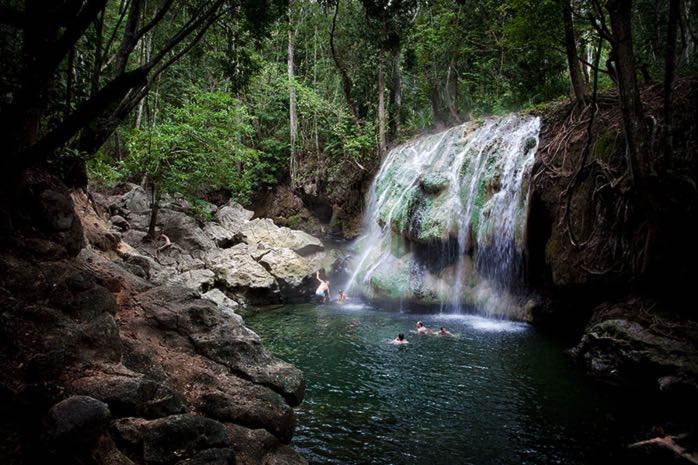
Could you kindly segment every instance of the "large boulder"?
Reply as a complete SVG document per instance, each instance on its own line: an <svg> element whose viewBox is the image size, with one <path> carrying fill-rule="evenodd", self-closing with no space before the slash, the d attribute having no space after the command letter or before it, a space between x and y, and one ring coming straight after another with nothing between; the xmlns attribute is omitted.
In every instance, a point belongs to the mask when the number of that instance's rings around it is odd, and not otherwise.
<svg viewBox="0 0 698 465"><path fill-rule="evenodd" d="M324 250L324 246L320 240L302 231L276 226L271 219L256 219L243 224L240 231L244 241L249 245L255 246L259 245L268 248L285 248L290 249L302 256L311 254L318 251Z"/></svg>
<svg viewBox="0 0 698 465"><path fill-rule="evenodd" d="M77 379L71 385L75 392L93 397L106 403L114 417L135 416L147 418L156 418L186 412L186 402L182 395L161 383L145 377L133 375L129 376L112 374L98 373L93 375Z"/></svg>
<svg viewBox="0 0 698 465"><path fill-rule="evenodd" d="M149 465L160 465L182 463L188 459L200 461L202 452L215 453L224 453L228 461L234 461L234 451L230 448L232 444L223 424L205 417L188 414L182 414L149 421L137 418L126 418L116 421L112 429L120 442L129 452L129 457L137 463L143 463Z"/></svg>
<svg viewBox="0 0 698 465"><path fill-rule="evenodd" d="M162 233L168 236L170 240L178 245L185 250L192 254L201 251L206 251L215 248L215 244L204 232L199 226L195 219L183 212L172 210L164 209L159 212L160 221L162 224Z"/></svg>
<svg viewBox="0 0 698 465"><path fill-rule="evenodd" d="M315 270L312 261L305 259L289 248L277 248L271 249L260 257L259 262L263 266L275 277L282 287L282 290L287 289L294 289L299 287L312 276L311 275Z"/></svg>
<svg viewBox="0 0 698 465"><path fill-rule="evenodd" d="M106 404L96 399L86 396L72 396L52 406L44 420L44 434L46 442L53 447L68 449L72 447L89 445L97 439L104 429L110 417L110 410Z"/></svg>
<svg viewBox="0 0 698 465"><path fill-rule="evenodd" d="M302 372L293 366L275 358L264 348L258 335L243 325L240 320L221 312L215 303L200 298L198 293L187 288L174 286L162 286L137 295L137 300L148 318L155 322L160 328L175 332L187 338L193 345L196 351L209 359L227 367L237 373L242 373L246 378L270 388L282 395L292 405L297 405L302 399L305 387Z"/></svg>
<svg viewBox="0 0 698 465"><path fill-rule="evenodd" d="M235 235L240 232L241 227L253 217L254 213L251 211L245 209L237 203L231 201L229 204L219 209L214 216L215 220L223 227L228 230L231 234Z"/></svg>
<svg viewBox="0 0 698 465"><path fill-rule="evenodd" d="M693 396L698 392L698 343L698 323L690 320L678 321L675 314L653 300L645 298L630 298L626 300L606 303L596 308L580 342L571 352L584 362L589 372L599 377L616 382L632 382L634 386L642 386L646 388L689 393Z"/></svg>
<svg viewBox="0 0 698 465"><path fill-rule="evenodd" d="M216 249L209 251L205 258L207 267L217 275L217 279L223 283L226 289L237 290L244 288L258 290L265 290L272 291L276 289L277 284L273 276L261 265L253 259L246 244L239 244L227 249Z"/></svg>
<svg viewBox="0 0 698 465"><path fill-rule="evenodd" d="M204 224L203 230L207 237L213 241L218 247L225 248L229 247L235 244L236 240L234 229L232 230L223 226L219 223L215 222L208 222Z"/></svg>
<svg viewBox="0 0 698 465"><path fill-rule="evenodd" d="M114 215L122 216L128 218L131 213L138 214L144 214L150 211L150 197L141 186L134 184L128 184L129 191L121 195L112 196L106 199L108 210Z"/></svg>

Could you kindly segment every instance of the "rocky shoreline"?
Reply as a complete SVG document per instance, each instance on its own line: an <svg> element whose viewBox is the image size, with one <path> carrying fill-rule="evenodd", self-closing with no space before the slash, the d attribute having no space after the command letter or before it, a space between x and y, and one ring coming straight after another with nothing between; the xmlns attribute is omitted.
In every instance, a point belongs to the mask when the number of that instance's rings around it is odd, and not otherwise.
<svg viewBox="0 0 698 465"><path fill-rule="evenodd" d="M330 268L337 258L319 240L302 232L278 227L268 220L251 220L251 213L233 204L217 210L213 220L199 227L184 202L164 203L158 230L167 236L169 245L145 241L147 198L137 185L124 194L111 197L68 192L58 180L40 170L30 172L13 206L3 210L3 233L0 238L2 346L0 393L2 399L0 453L8 463L182 464L303 464L307 461L290 447L294 426L293 407L302 402L305 386L302 371L272 356L234 310L239 304L285 302L308 298L316 269Z"/></svg>

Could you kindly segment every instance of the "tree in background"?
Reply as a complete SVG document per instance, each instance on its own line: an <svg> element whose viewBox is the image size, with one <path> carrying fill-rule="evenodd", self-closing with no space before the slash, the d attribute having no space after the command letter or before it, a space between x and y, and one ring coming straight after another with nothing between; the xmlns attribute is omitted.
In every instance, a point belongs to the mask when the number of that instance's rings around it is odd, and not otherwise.
<svg viewBox="0 0 698 465"><path fill-rule="evenodd" d="M270 18L269 11L274 9L270 2L239 2L220 0L196 0L188 1L166 0L147 2L143 0L120 1L94 0L44 2L36 0L15 0L2 7L0 18L0 34L3 51L2 94L8 96L0 107L0 124L4 127L6 153L3 159L3 176L16 180L27 167L50 158L60 151L90 155L95 153L139 104L163 73L195 47L214 23L230 18L241 18L238 23L254 29ZM70 156L71 167L66 170L66 180L76 185L85 185L83 157Z"/></svg>
<svg viewBox="0 0 698 465"><path fill-rule="evenodd" d="M140 173L145 176L146 183L152 195L149 235L154 238L160 197L164 194L180 194L194 204L207 191L218 188L228 189L235 193L235 199L244 202L256 187L258 152L244 144L244 140L252 133L251 119L242 105L225 92L204 92L194 89L184 106L168 111L168 117L153 127L134 130L129 143L129 155L121 162L125 173Z"/></svg>

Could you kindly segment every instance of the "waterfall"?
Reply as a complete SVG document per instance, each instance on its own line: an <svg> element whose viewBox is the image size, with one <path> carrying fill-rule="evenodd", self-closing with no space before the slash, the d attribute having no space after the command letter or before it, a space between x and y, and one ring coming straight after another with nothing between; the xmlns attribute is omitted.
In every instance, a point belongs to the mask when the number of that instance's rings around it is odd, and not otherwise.
<svg viewBox="0 0 698 465"><path fill-rule="evenodd" d="M523 245L527 206L528 182L534 155L538 145L539 118L513 115L503 118L490 118L478 123L470 122L436 134L416 138L390 151L372 183L363 221L364 233L355 243L354 273L346 287L372 300L411 305L434 306L458 312L465 307L473 307L488 314L524 318L518 293L522 281Z"/></svg>

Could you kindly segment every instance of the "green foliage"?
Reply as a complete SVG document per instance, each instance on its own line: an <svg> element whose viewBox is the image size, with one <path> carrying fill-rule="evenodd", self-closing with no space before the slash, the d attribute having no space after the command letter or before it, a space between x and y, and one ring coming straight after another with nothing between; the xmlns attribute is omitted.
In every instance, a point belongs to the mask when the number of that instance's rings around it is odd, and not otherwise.
<svg viewBox="0 0 698 465"><path fill-rule="evenodd" d="M296 185L307 182L316 186L334 203L363 175L356 163L369 169L377 164L378 54L383 49L386 105L390 123L400 122L400 132L389 127L388 144L393 145L418 132L524 108L539 108L544 102L569 98L561 0L399 0L348 0L340 2L334 36L336 56L331 56L329 34L337 2L296 0L290 5L286 2L246 0L238 4L233 14L222 16L189 52L153 81L147 99L89 164L91 180L106 187L135 173L146 173L166 192L178 190L191 199L205 190L220 187L230 189L238 200L248 200L255 189L284 182L289 178L290 154L289 95L292 88L296 96L298 131L294 160ZM78 44L71 64L65 63L56 80L48 127L54 125L111 77L113 62L107 65L125 31L118 2L108 1L104 14L104 32L101 37L93 24ZM638 65L650 79L660 80L663 72L668 2L634 1L633 32ZM585 15L596 10L588 0L573 1L573 24L580 56L589 61L599 36ZM129 70L139 65L182 25L187 15L171 15L141 42L129 59ZM695 69L696 48L690 39L682 50L679 37L678 73ZM687 3L681 28L694 31L698 2ZM351 84L350 99L358 115L351 115L338 68L343 67ZM293 35L295 76L287 77L289 29ZM599 89L615 85L606 74L599 75ZM605 42L601 56L602 69L610 55L610 46ZM157 3L148 5L142 17L151 17ZM115 43L105 50L105 40L114 33ZM400 86L401 108L393 97ZM103 73L93 83L92 74L101 68ZM9 65L20 55L7 55ZM110 155L124 162L109 161Z"/></svg>
<svg viewBox="0 0 698 465"><path fill-rule="evenodd" d="M299 215L293 215L288 218L288 222L287 226L292 229L296 229L299 226L301 219Z"/></svg>
<svg viewBox="0 0 698 465"><path fill-rule="evenodd" d="M252 133L251 119L242 105L227 93L193 90L182 107L170 109L168 119L153 127L134 131L129 141L129 156L123 161L126 171L141 173L157 186L160 193L179 193L190 199L194 199L204 191L219 188L229 189L237 201L245 202L256 186L255 165L260 160L258 151L247 146L242 141Z"/></svg>
<svg viewBox="0 0 698 465"><path fill-rule="evenodd" d="M88 178L91 184L99 188L111 188L115 186L124 178L124 173L123 166L119 163L115 163L110 157L100 150L96 156L87 161Z"/></svg>

